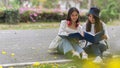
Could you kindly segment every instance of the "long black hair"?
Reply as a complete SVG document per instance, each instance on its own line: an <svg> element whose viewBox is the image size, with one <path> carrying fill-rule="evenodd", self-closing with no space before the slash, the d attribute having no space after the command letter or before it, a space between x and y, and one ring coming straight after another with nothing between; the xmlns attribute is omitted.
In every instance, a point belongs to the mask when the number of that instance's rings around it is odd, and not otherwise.
<svg viewBox="0 0 120 68"><path fill-rule="evenodd" d="M94 27L95 33L96 33L102 30L103 30L102 21L99 20L101 19L93 15L93 17L95 20L95 27L94 25L95 29ZM89 32L91 31L91 23L88 19L86 26L86 31ZM88 16L89 16L89 15L88 14Z"/></svg>
<svg viewBox="0 0 120 68"><path fill-rule="evenodd" d="M79 12L77 8L73 7L69 9L66 20L69 21L71 21L71 15L75 10L78 14L78 18L76 22L77 24L79 21Z"/></svg>

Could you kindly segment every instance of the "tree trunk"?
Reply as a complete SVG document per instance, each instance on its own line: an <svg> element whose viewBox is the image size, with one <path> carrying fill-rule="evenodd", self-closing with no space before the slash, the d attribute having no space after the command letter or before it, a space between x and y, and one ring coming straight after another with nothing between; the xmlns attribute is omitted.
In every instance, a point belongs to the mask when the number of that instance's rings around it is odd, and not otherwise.
<svg viewBox="0 0 120 68"><path fill-rule="evenodd" d="M90 9L91 5L91 0L88 0L88 9Z"/></svg>
<svg viewBox="0 0 120 68"><path fill-rule="evenodd" d="M10 5L9 4L8 0L3 0L4 5L6 8Z"/></svg>

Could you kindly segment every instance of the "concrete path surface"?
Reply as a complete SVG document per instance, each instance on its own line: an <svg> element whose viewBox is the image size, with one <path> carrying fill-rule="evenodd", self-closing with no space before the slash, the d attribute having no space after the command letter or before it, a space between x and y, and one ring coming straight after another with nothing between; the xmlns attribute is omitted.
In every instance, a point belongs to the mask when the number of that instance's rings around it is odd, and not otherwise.
<svg viewBox="0 0 120 68"><path fill-rule="evenodd" d="M57 60L66 59L64 56L56 54L53 54L49 53L48 48L48 47L50 43L55 37L57 35L58 29L40 29L38 30L0 30L0 64L4 64L17 63L34 62L39 61ZM108 30L110 37L109 41L110 43L110 51L114 54L118 54L120 51L120 44L119 46L120 42L120 26L110 26L109 25Z"/></svg>

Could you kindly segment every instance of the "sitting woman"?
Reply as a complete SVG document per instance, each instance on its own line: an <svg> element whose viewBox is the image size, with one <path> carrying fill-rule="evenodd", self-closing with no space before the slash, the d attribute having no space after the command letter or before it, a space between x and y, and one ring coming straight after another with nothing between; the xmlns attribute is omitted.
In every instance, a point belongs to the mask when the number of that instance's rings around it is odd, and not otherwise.
<svg viewBox="0 0 120 68"><path fill-rule="evenodd" d="M80 24L79 26L79 12L75 7L71 7L73 8L70 8L68 12L67 19L66 20L62 20L60 26L59 30L58 35L51 43L49 47L49 49L55 48L58 52L65 54L69 52L71 52L73 56L78 56L76 57L80 58L80 53L82 55L82 59L87 59L87 55L80 45L80 40L76 38L71 38L67 37L70 33L74 33L79 32L80 34L84 34L83 33L81 26Z"/></svg>
<svg viewBox="0 0 120 68"><path fill-rule="evenodd" d="M98 63L102 62L102 55L103 53L107 48L105 40L109 39L108 38L108 34L107 29L105 23L100 20L99 16L100 10L99 9L95 7L91 7L88 14L88 18L87 22L83 25L83 31L88 32L94 35L103 30L105 31L104 35L102 37L103 40L99 41L99 43L92 43L88 42L85 47L84 49L88 55L92 54L96 56L96 57L93 62Z"/></svg>

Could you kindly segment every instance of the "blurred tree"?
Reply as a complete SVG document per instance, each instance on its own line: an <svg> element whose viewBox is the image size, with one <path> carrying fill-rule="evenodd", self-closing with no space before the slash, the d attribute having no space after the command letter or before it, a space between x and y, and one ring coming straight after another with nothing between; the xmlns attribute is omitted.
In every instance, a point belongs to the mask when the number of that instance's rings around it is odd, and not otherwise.
<svg viewBox="0 0 120 68"><path fill-rule="evenodd" d="M1 0L1 1L6 8L12 7L13 8L14 8L18 7L19 9L20 3L23 1L19 0Z"/></svg>
<svg viewBox="0 0 120 68"><path fill-rule="evenodd" d="M101 10L101 15L102 19L106 22L111 21L118 18L119 16L120 10L119 9L120 3L119 5L120 1L120 0L93 0L93 2L92 6L96 6L100 8Z"/></svg>
<svg viewBox="0 0 120 68"><path fill-rule="evenodd" d="M4 5L6 8L9 4L7 0L2 0L4 4Z"/></svg>
<svg viewBox="0 0 120 68"><path fill-rule="evenodd" d="M37 7L38 6L43 6L43 4L47 1L45 0L31 0L32 4L32 5Z"/></svg>
<svg viewBox="0 0 120 68"><path fill-rule="evenodd" d="M33 6L39 6L39 0L31 0Z"/></svg>
<svg viewBox="0 0 120 68"><path fill-rule="evenodd" d="M45 2L44 0L43 7L48 8L56 8L57 5L59 0L46 0Z"/></svg>
<svg viewBox="0 0 120 68"><path fill-rule="evenodd" d="M11 6L13 8L19 8L20 6L20 1L18 0L9 0L9 6Z"/></svg>
<svg viewBox="0 0 120 68"><path fill-rule="evenodd" d="M119 7L120 6L119 2L120 4L120 0L92 0L92 2L91 6L96 6L102 9L106 9L108 6L109 5L112 3L116 3L114 4L118 5L113 7ZM115 9L118 10L118 9L119 8Z"/></svg>

